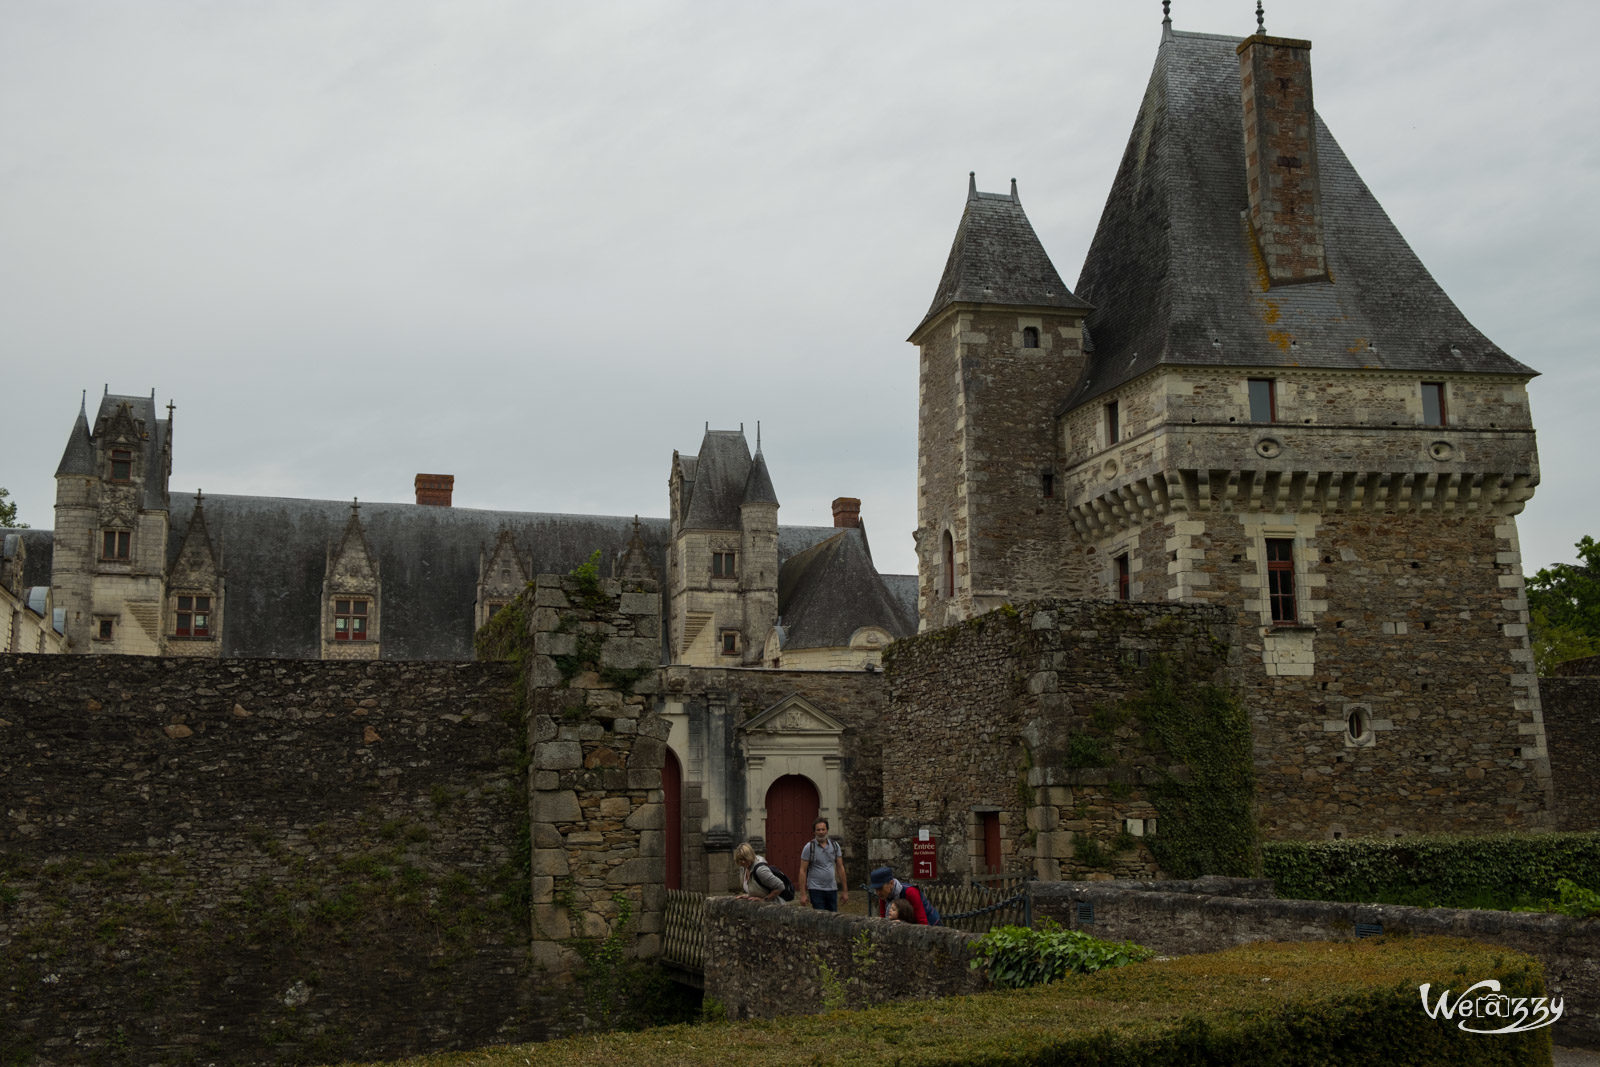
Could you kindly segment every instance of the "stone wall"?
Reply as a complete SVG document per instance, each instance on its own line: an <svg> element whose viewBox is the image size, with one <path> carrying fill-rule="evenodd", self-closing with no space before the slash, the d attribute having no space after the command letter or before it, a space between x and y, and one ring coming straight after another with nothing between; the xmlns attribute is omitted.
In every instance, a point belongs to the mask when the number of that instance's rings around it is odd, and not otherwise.
<svg viewBox="0 0 1600 1067"><path fill-rule="evenodd" d="M541 976L530 968L524 883L516 857L524 818L512 670L500 664L379 663L0 655L0 976L0 1044L9 1060L38 1063L273 1062L395 1057L423 1050L538 1038L547 1031Z"/></svg>
<svg viewBox="0 0 1600 1067"><path fill-rule="evenodd" d="M1600 986L1600 923L1554 914L1481 911L1236 897L1210 894L1235 891L1231 884L1202 882L1185 886L1186 892L1165 892L1165 883L1121 884L1058 883L1035 886L1034 922L1050 918L1108 941L1129 939L1163 954L1176 955L1216 951L1247 942L1345 940L1371 933L1405 936L1449 936L1502 945L1540 958L1550 996L1564 998L1564 1014L1554 1029L1557 1043L1600 1047L1600 1009L1592 995ZM1483 976L1463 976L1465 985Z"/></svg>
<svg viewBox="0 0 1600 1067"><path fill-rule="evenodd" d="M1593 784L1600 780L1600 676L1600 659L1588 659L1575 664L1562 664L1557 677L1543 677L1539 682L1555 797L1557 828L1563 830L1600 830L1600 793Z"/></svg>
<svg viewBox="0 0 1600 1067"><path fill-rule="evenodd" d="M1003 868L1053 880L1065 874L1152 876L1156 863L1142 842L1129 838L1159 815L1147 787L1170 769L1171 759L1117 709L1144 689L1149 666L1163 655L1181 666L1186 681L1226 685L1235 637L1226 614L1214 609L1167 605L1077 601L1036 601L892 645L884 663L891 693L886 728L901 744L885 744L883 755L883 819L873 840L871 861L906 870L910 834L927 827L939 841L940 876L982 873L983 844L979 813L998 812Z"/></svg>
<svg viewBox="0 0 1600 1067"><path fill-rule="evenodd" d="M760 903L725 896L706 902L705 1004L720 1004L732 1020L825 1011L825 993L843 997L839 1007L855 1007L889 1001L961 995L989 990L988 977L969 968L973 935L949 929L817 911L795 904ZM825 979L824 965L835 981Z"/></svg>
<svg viewBox="0 0 1600 1067"><path fill-rule="evenodd" d="M665 903L664 872L665 838L661 788L667 726L656 707L660 637L660 598L656 582L575 575L539 575L531 593L530 630L534 647L528 660L530 773L529 788L534 959L543 966L564 972L578 964L570 939L624 936L630 956L657 955Z"/></svg>

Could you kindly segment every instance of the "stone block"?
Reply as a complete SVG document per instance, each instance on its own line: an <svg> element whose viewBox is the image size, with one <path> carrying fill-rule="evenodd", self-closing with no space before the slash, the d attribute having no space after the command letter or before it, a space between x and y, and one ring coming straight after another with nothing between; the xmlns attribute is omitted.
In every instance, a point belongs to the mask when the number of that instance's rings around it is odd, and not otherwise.
<svg viewBox="0 0 1600 1067"><path fill-rule="evenodd" d="M567 850L563 849L534 849L531 858L531 870L533 874L555 877L569 875L570 869Z"/></svg>
<svg viewBox="0 0 1600 1067"><path fill-rule="evenodd" d="M660 663L660 642L653 638L638 637L628 638L617 637L607 641L601 651L600 666L624 670L655 667Z"/></svg>
<svg viewBox="0 0 1600 1067"><path fill-rule="evenodd" d="M575 794L571 789L557 791L535 791L529 795L530 820L535 823L575 822L582 818L582 812Z"/></svg>
<svg viewBox="0 0 1600 1067"><path fill-rule="evenodd" d="M528 728L528 741L534 744L555 739L558 735L558 727L554 719L548 715L541 714L530 717Z"/></svg>
<svg viewBox="0 0 1600 1067"><path fill-rule="evenodd" d="M530 787L535 790L553 790L561 788L561 777L559 773L554 771L533 771L530 776Z"/></svg>
<svg viewBox="0 0 1600 1067"><path fill-rule="evenodd" d="M536 939L564 940L572 936L570 915L564 906L552 904L534 904L531 908L533 927Z"/></svg>
<svg viewBox="0 0 1600 1067"><path fill-rule="evenodd" d="M627 816L624 825L628 830L660 830L664 828L665 819L663 805L656 803L647 803L635 808L631 814Z"/></svg>
<svg viewBox="0 0 1600 1067"><path fill-rule="evenodd" d="M641 857L649 858L656 857L665 857L665 836L662 830L646 830L639 832L639 853Z"/></svg>
<svg viewBox="0 0 1600 1067"><path fill-rule="evenodd" d="M552 741L535 745L532 760L533 765L540 769L558 770L579 768L583 765L583 755L581 743L569 741Z"/></svg>
<svg viewBox="0 0 1600 1067"><path fill-rule="evenodd" d="M663 881L665 876L665 866L663 857L637 857L618 864L609 871L606 880L608 886L649 884Z"/></svg>
<svg viewBox="0 0 1600 1067"><path fill-rule="evenodd" d="M627 797L604 797L600 803L600 814L606 818L625 818L630 814L631 805Z"/></svg>
<svg viewBox="0 0 1600 1067"><path fill-rule="evenodd" d="M560 832L551 824L546 822L535 822L530 827L531 846L535 848L559 848L564 846L564 839Z"/></svg>
<svg viewBox="0 0 1600 1067"><path fill-rule="evenodd" d="M634 592L625 592L620 595L619 610L622 614L658 619L660 615L661 598L658 594Z"/></svg>
<svg viewBox="0 0 1600 1067"><path fill-rule="evenodd" d="M642 735L635 739L627 764L630 769L652 769L659 770L664 765L666 746L665 741Z"/></svg>
<svg viewBox="0 0 1600 1067"><path fill-rule="evenodd" d="M576 635L571 633L539 632L534 635L534 652L539 655L552 656L571 656L576 654Z"/></svg>

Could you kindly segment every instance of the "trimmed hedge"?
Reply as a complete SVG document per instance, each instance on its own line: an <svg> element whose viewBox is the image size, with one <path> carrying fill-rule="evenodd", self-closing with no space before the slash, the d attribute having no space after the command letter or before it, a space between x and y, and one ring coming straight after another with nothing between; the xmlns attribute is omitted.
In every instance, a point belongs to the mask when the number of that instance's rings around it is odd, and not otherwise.
<svg viewBox="0 0 1600 1067"><path fill-rule="evenodd" d="M1217 953L1135 964L1027 989L760 1021L667 1027L635 1034L614 1034L408 1060L413 1067L524 1067L704 1064L789 1067L796 1062L1007 1065L1074 1064L1144 1065L1214 1063L1237 1065L1350 1063L1549 1064L1551 1053L1549 1028L1511 1035L1475 1035L1424 1012L1418 986L1425 982L1460 993L1479 980L1497 978L1509 996L1542 996L1545 988L1539 962L1519 953L1461 940L1386 938L1349 942L1251 944Z"/></svg>
<svg viewBox="0 0 1600 1067"><path fill-rule="evenodd" d="M1480 836L1422 835L1393 839L1358 839L1306 842L1276 842L1262 845L1263 876L1273 879L1279 898L1505 910L1539 906L1559 898L1558 881L1564 877L1586 888L1600 888L1600 832L1525 835L1509 834Z"/></svg>

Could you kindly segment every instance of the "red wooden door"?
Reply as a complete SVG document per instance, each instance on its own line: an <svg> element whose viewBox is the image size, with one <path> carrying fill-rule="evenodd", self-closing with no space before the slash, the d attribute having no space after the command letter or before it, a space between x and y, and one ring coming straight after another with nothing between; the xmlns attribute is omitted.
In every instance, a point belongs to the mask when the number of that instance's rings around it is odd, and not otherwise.
<svg viewBox="0 0 1600 1067"><path fill-rule="evenodd" d="M819 791L809 779L800 775L787 775L779 778L770 788L765 800L766 812L765 837L767 858L793 881L798 881L801 849L813 835L813 829L820 807Z"/></svg>
<svg viewBox="0 0 1600 1067"><path fill-rule="evenodd" d="M664 826L665 872L665 885L667 889L677 890L682 888L682 776L681 765L672 751L667 749L662 772L662 783Z"/></svg>

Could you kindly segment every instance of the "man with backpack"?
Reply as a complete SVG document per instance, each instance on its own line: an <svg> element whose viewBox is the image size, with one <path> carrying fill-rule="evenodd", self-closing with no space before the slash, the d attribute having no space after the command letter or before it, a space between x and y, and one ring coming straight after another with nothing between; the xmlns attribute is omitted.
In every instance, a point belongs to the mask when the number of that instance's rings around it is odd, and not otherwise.
<svg viewBox="0 0 1600 1067"><path fill-rule="evenodd" d="M837 912L840 901L848 902L847 882L840 844L829 837L829 822L824 818L818 818L814 825L815 838L802 847L800 873L800 898L802 903L809 903L813 909Z"/></svg>
<svg viewBox="0 0 1600 1067"><path fill-rule="evenodd" d="M921 889L910 883L903 883L894 877L891 867L879 867L872 872L870 884L877 896L879 904L879 915L887 918L888 910L894 901L902 899L909 903L917 923L927 925L940 925L940 915L938 910L928 903Z"/></svg>

